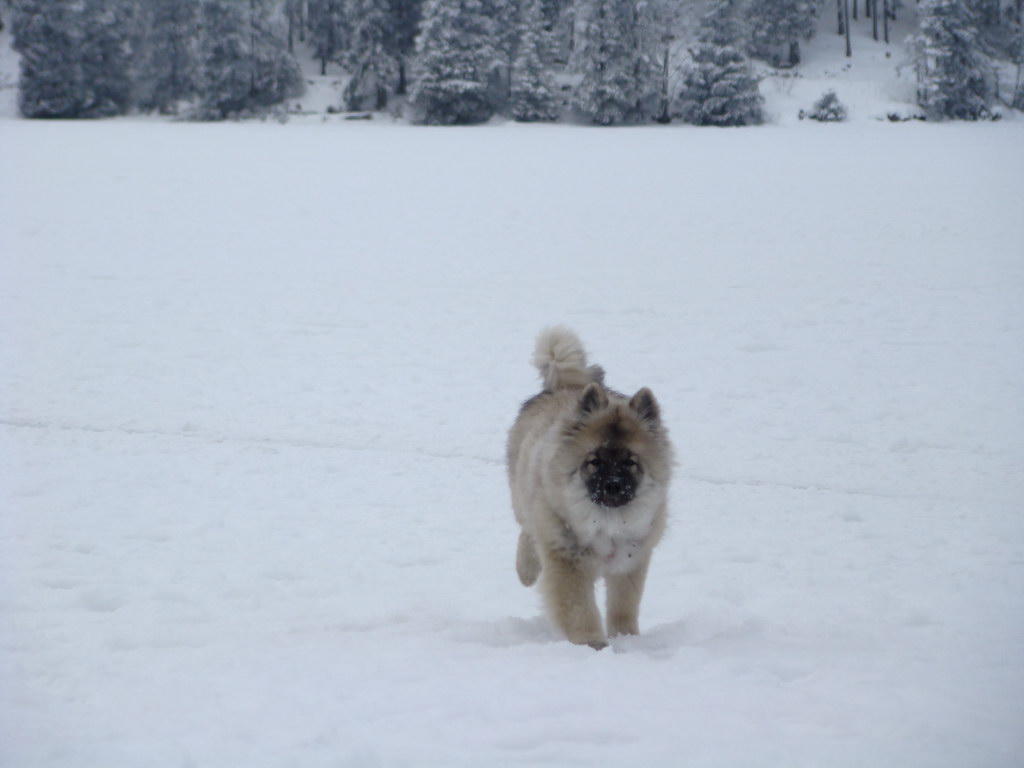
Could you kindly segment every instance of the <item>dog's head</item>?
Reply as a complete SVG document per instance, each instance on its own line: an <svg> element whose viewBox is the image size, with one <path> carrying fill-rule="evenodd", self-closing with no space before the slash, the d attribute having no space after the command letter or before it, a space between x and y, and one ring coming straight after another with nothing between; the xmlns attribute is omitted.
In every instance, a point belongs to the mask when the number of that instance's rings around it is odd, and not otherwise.
<svg viewBox="0 0 1024 768"><path fill-rule="evenodd" d="M658 403L650 389L643 388L627 401L621 396L611 397L601 384L593 383L585 388L580 398L577 417L565 433L577 458L576 468L590 500L601 507L612 508L624 507L635 499L647 474L663 470L668 449L665 442Z"/></svg>

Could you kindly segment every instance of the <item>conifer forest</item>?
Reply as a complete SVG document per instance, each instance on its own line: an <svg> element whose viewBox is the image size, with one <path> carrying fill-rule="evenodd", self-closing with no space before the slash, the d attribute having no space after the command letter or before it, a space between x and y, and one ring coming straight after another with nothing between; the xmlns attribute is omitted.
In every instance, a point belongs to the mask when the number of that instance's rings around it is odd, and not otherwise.
<svg viewBox="0 0 1024 768"><path fill-rule="evenodd" d="M0 0L0 23L9 26L20 61L17 105L28 118L98 118L146 111L193 120L217 120L265 114L302 95L307 71L343 73L334 107L338 113L385 113L425 125L481 124L497 116L524 122L557 121L604 125L680 122L724 126L754 125L764 121L758 83L764 73L798 68L806 42L827 31L847 57L853 56L850 28L870 29L871 38L889 43L896 23L914 19L912 36L898 41L910 51L920 119L991 119L994 108L1024 108L1024 0L12 0ZM842 119L842 109L824 111L825 119Z"/></svg>

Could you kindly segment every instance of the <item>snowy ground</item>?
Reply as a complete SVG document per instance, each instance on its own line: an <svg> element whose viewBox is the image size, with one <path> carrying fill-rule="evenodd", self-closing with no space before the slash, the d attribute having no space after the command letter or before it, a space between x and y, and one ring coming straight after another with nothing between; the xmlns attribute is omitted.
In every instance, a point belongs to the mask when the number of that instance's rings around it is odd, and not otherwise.
<svg viewBox="0 0 1024 768"><path fill-rule="evenodd" d="M579 765L1004 767L1023 764L1024 476L1024 124L796 126L750 130L630 129L507 126L462 130L360 125L41 123L0 121L5 160L0 189L0 571L0 764L6 768ZM536 330L554 321L575 327L618 389L650 385L660 398L679 453L670 532L656 554L641 618L644 634L599 653L558 640L513 572L514 527L502 467L504 432L538 382L527 362Z"/></svg>

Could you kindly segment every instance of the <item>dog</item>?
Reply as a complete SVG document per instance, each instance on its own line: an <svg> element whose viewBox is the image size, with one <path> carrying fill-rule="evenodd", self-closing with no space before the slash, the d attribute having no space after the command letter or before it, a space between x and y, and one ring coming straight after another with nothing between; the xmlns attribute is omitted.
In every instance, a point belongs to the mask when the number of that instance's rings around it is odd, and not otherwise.
<svg viewBox="0 0 1024 768"><path fill-rule="evenodd" d="M540 332L532 361L543 379L544 390L524 403L508 435L507 469L515 518L521 527L516 556L516 572L525 587L538 582L549 617L570 642L599 649L607 646L609 637L639 634L638 613L652 552L665 530L673 451L656 397L646 386L629 398L606 387L602 368L589 365L580 339L571 330L557 326ZM606 626L595 601L595 582L603 576L606 584Z"/></svg>

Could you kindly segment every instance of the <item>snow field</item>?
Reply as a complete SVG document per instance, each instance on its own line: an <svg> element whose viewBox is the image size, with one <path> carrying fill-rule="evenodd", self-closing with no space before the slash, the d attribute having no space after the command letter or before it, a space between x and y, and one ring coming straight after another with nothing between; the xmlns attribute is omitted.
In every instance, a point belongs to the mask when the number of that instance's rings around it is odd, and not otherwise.
<svg viewBox="0 0 1024 768"><path fill-rule="evenodd" d="M377 765L1008 766L1020 764L1024 564L1024 480L1024 308L1021 128L1018 124L809 126L730 131L509 126L456 130L354 125L189 125L126 120L102 124L0 123L9 159L0 187L0 455L0 726L0 766L373 766ZM651 386L661 401L679 456L669 534L656 552L637 638L621 638L601 654L559 641L513 573L515 530L504 481L503 442L519 403L538 389L528 361L536 331L554 321L575 327L618 390Z"/></svg>

